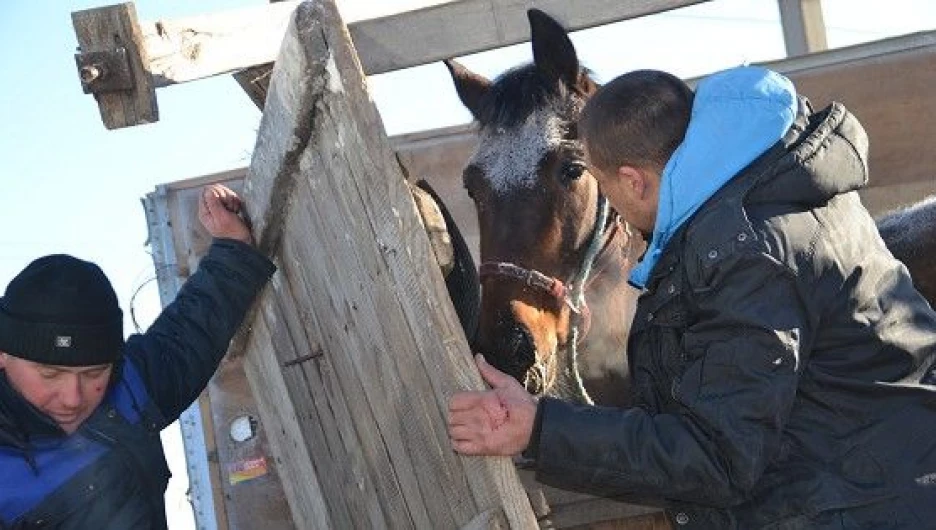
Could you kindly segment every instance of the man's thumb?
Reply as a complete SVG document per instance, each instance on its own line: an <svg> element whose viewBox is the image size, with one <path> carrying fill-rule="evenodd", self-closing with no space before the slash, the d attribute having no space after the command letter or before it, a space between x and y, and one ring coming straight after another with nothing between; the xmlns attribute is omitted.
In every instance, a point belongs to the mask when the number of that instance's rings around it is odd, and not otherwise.
<svg viewBox="0 0 936 530"><path fill-rule="evenodd" d="M475 359L479 370L483 378L491 387L496 388L502 387L514 381L512 377L500 371L486 362L482 354L476 354Z"/></svg>

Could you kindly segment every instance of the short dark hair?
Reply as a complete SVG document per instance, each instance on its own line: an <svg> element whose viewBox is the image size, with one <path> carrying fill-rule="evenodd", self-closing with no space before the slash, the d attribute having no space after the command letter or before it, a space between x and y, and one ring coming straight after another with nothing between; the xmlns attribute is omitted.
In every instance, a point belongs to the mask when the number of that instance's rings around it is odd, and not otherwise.
<svg viewBox="0 0 936 530"><path fill-rule="evenodd" d="M588 101L579 120L579 131L587 147L590 163L601 171L612 172L625 165L662 170L670 157L684 138L692 108L693 92L687 84L672 74L655 70L638 70L621 75L601 87Z"/></svg>

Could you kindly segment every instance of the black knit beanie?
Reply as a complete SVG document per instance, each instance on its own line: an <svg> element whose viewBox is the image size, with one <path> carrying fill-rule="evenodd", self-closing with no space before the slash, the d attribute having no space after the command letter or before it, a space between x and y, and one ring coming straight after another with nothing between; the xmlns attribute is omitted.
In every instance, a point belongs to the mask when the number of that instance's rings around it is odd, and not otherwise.
<svg viewBox="0 0 936 530"><path fill-rule="evenodd" d="M66 255L50 255L34 260L10 282L0 302L0 350L14 356L43 364L70 366L89 366L115 362L120 357L123 347L122 312L119 307L115 293L107 277L97 265Z"/></svg>

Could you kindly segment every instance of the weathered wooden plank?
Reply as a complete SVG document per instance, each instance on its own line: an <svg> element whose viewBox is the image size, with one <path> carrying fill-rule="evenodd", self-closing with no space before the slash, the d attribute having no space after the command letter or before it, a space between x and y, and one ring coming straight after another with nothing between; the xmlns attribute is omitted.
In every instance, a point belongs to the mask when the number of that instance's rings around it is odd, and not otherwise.
<svg viewBox="0 0 936 530"><path fill-rule="evenodd" d="M317 473L331 465L335 484L320 480L321 492L287 491L292 505L352 506L348 516L355 527L434 528L459 527L487 509L502 510L512 528L530 528L536 523L509 459L458 458L450 449L445 426L445 409L449 395L457 388L482 386L408 191L364 85L364 79L346 31L332 2L301 4L283 44L271 82L245 192L260 248L279 257L281 286L264 297L263 305L277 303L284 311L262 310L271 335L283 328L284 314L303 331L288 331L292 361L277 378L254 372L249 377L257 385L279 385L273 395L292 400L295 412L328 410L334 418L335 434L320 436L325 447L298 446L284 439L280 451L285 461L310 460ZM321 358L302 355L301 351L321 350ZM286 377L289 372L303 373L305 378ZM292 431L307 432L302 422Z"/></svg>
<svg viewBox="0 0 936 530"><path fill-rule="evenodd" d="M509 528L508 523L504 514L500 509L492 509L481 513L459 529L462 530L505 530Z"/></svg>
<svg viewBox="0 0 936 530"><path fill-rule="evenodd" d="M538 0L519 3L511 0L457 0L413 11L350 23L348 28L366 74L377 74L518 43L529 39L529 29L525 13L528 8L535 7L550 13L570 30L577 30L700 3L708 0ZM141 23L155 85L160 87L240 70L274 61L289 17L299 2L289 1L201 16Z"/></svg>
<svg viewBox="0 0 936 530"><path fill-rule="evenodd" d="M269 79L272 72L273 64L271 63L264 64L250 67L233 74L233 77L247 94L251 101L262 111L269 86Z"/></svg>
<svg viewBox="0 0 936 530"><path fill-rule="evenodd" d="M278 54L283 35L299 1L273 3L247 8L224 11L184 18L142 22L143 39L149 58L149 65L155 84L159 87L206 77L203 72L212 71L216 75L270 62Z"/></svg>
<svg viewBox="0 0 936 530"><path fill-rule="evenodd" d="M340 524L348 518L335 517L334 510L330 510L323 490L331 477L325 472L316 469L309 458L295 458L296 454L304 454L312 440L305 435L301 427L302 423L314 424L313 419L302 414L295 405L302 402L291 398L282 368L277 361L276 351L291 341L277 341L278 334L270 330L266 322L276 322L276 310L265 303L261 308L265 314L253 322L245 360L245 371L260 412L282 480L283 487L293 519L299 524L298 528L342 528Z"/></svg>
<svg viewBox="0 0 936 530"><path fill-rule="evenodd" d="M597 521L575 526L566 526L556 525L556 528L563 528L566 530L675 530L673 525L671 525L663 512L659 512L651 514L631 517L624 520Z"/></svg>
<svg viewBox="0 0 936 530"><path fill-rule="evenodd" d="M575 528L606 521L616 521L620 525L616 527L624 530L643 527L639 519L661 512L659 508L614 501L606 498L550 487L537 482L533 469L518 469L518 474L530 496L535 509L539 517L548 519L555 528ZM639 520L633 527L626 524L633 519Z"/></svg>
<svg viewBox="0 0 936 530"><path fill-rule="evenodd" d="M131 2L117 5L72 12L72 20L81 54L99 53L104 54L120 53L119 63L126 60L132 85L130 89L93 93L98 103L103 123L109 130L133 125L156 122L158 118L155 89L148 71L149 58L140 27L137 22L135 8ZM116 67L95 63L90 70L80 73L89 79L96 75L101 82L117 74ZM89 83L93 90L95 82Z"/></svg>
<svg viewBox="0 0 936 530"><path fill-rule="evenodd" d="M514 44L529 40L529 25L525 12L530 8L541 9L560 21L567 30L574 31L696 4L709 0L538 0L522 2L507 0L460 0L419 10L354 24L349 27L353 41L359 52L364 70L367 74L381 73Z"/></svg>
<svg viewBox="0 0 936 530"><path fill-rule="evenodd" d="M793 57L824 50L827 48L826 32L821 4L821 0L777 0L787 55Z"/></svg>
<svg viewBox="0 0 936 530"><path fill-rule="evenodd" d="M312 383L319 369L327 367L327 376L314 387L310 387L308 399L334 411L334 433L327 456L317 450L311 455L320 470L337 462L345 469L334 472L343 479L335 484L342 489L341 502L347 504L355 528L383 526L406 528L414 525L413 519L430 524L424 510L414 515L407 513L402 489L407 486L407 477L397 478L387 458L383 440L373 407L366 398L368 380L358 375L358 363L368 363L359 359L361 350L372 351L376 346L364 344L369 338L357 336L355 319L364 319L359 315L350 316L335 305L332 311L321 311L322 298L335 299L330 291L322 288L323 283L339 278L351 285L350 267L354 265L346 252L335 253L333 245L310 244L309 241L321 242L342 238L329 230L329 218L337 214L325 204L318 204L306 186L300 186L295 191L297 203L305 206L294 209L289 223L306 228L302 241L288 236L283 242L284 275L289 277L293 288L290 304L296 314L300 316L306 340L317 343L325 338L345 334L340 344L329 344L329 356L296 364L293 369L302 372ZM355 292L348 295L356 299L355 306L367 308L375 302L365 299L366 293ZM345 239L347 245L354 245L357 238L351 230ZM381 368L371 368L373 376L380 377ZM344 457L335 459L336 454Z"/></svg>

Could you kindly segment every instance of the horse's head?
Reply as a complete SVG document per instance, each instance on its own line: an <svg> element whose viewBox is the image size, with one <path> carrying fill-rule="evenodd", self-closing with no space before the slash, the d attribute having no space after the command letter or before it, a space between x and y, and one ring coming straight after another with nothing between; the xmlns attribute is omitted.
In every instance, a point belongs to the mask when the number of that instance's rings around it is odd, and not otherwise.
<svg viewBox="0 0 936 530"><path fill-rule="evenodd" d="M492 82L451 61L446 61L459 96L479 124L479 146L463 172L464 186L475 203L479 221L482 293L481 319L475 346L495 366L521 380L526 379L534 391L547 390L565 368L556 354L574 344L577 323L587 325L587 317L577 313L582 304L576 298L584 284L582 274L593 265L595 255L605 246L606 228L615 223L602 217L597 182L587 171L576 125L582 106L597 86L580 63L566 31L554 20L538 10L529 10L534 63L508 71Z"/></svg>

